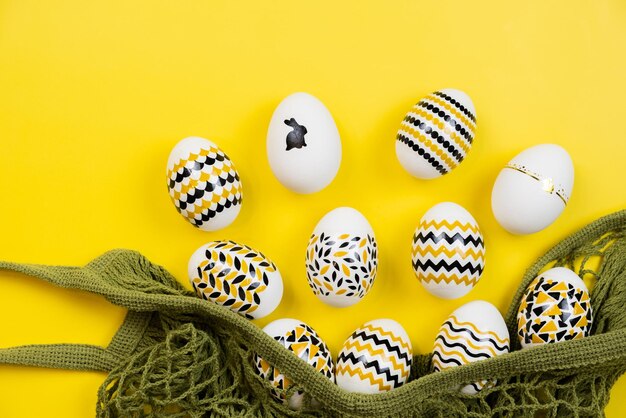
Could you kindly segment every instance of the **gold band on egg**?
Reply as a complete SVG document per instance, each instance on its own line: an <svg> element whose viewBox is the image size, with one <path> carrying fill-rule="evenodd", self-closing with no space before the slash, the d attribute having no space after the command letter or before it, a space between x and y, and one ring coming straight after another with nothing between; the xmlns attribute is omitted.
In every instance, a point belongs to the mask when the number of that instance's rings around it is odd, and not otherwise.
<svg viewBox="0 0 626 418"><path fill-rule="evenodd" d="M542 183L542 189L546 192L552 194L556 194L562 201L566 206L568 201L568 197L563 187L561 186L557 187L554 183L552 178L548 177L544 177L530 170L524 166L513 163L508 163L505 167L519 172L524 174Z"/></svg>

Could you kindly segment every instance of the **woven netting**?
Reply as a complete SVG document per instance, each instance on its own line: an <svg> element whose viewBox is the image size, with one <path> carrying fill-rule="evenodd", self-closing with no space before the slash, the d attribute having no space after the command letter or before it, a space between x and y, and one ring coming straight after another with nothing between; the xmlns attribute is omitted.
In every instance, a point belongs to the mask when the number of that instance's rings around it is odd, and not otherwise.
<svg viewBox="0 0 626 418"><path fill-rule="evenodd" d="M527 269L505 317L510 334L516 336L516 315L522 294L532 279L543 269L557 265L573 268L590 286L594 317L592 337L522 350L516 338L512 338L512 353L433 374L430 355L415 355L409 382L396 390L376 395L353 394L343 391L265 334L253 323L226 309L198 298L183 287L166 271L135 252L124 250L110 251L83 268L25 265L0 262L0 267L42 278L61 286L81 289L102 295L112 302L130 310L123 324L108 348L67 344L19 347L0 350L0 363L6 363L110 372L99 390L97 413L98 417L311 416L413 416L436 417L467 416L471 417L512 416L558 417L603 415L611 386L626 369L626 210L597 220L561 242ZM259 377L254 369L254 353L261 355L295 382L283 396L290 397L296 390L305 392L305 405L302 411L292 411L272 396L270 384ZM472 396L461 395L459 386L480 380L497 378L497 384Z"/></svg>

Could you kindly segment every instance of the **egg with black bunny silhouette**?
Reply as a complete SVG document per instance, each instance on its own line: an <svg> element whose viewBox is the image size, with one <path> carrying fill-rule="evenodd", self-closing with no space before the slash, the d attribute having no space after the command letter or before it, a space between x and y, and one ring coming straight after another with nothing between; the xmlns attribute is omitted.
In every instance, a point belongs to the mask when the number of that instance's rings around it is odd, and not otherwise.
<svg viewBox="0 0 626 418"><path fill-rule="evenodd" d="M340 136L333 118L326 106L317 98L307 93L299 92L286 97L278 106L273 113L269 126L267 136L267 154L271 170L280 183L294 192L304 194L313 193L321 190L331 183L339 170L342 154Z"/></svg>

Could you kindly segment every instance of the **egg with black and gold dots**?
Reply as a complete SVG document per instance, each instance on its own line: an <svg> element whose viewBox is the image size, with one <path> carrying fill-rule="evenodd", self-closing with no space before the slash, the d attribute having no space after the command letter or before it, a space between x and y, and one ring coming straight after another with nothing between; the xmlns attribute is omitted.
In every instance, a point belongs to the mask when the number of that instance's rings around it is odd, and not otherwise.
<svg viewBox="0 0 626 418"><path fill-rule="evenodd" d="M180 214L193 225L204 231L215 231L226 227L232 223L238 215L242 205L242 187L239 175L232 161L216 144L206 139L198 137L188 137L179 142L170 153L167 165L167 184L171 200Z"/></svg>
<svg viewBox="0 0 626 418"><path fill-rule="evenodd" d="M262 253L245 245L230 241L214 241L200 247L191 257L188 264L188 273L191 284L199 297L219 304L250 319L257 319L269 315L279 304L282 298L283 290L283 284L281 275L276 265Z"/></svg>
<svg viewBox="0 0 626 418"><path fill-rule="evenodd" d="M273 321L264 327L263 331L280 343L288 350L333 382L335 381L335 368L331 353L328 347L315 330L305 323L295 319L285 318ZM272 393L277 399L287 403L291 409L297 410L302 407L304 393L296 391L288 400L284 392L292 385L292 381L279 370L259 356L255 354L255 363L256 369L260 376L270 381L273 388Z"/></svg>
<svg viewBox="0 0 626 418"><path fill-rule="evenodd" d="M396 155L403 168L415 177L422 179L433 179L449 173L463 161L472 146L477 125L474 104L468 95L462 91L454 89L444 89L432 93L418 101L407 113L402 122L396 136Z"/></svg>
<svg viewBox="0 0 626 418"><path fill-rule="evenodd" d="M593 314L588 290L583 280L572 270L562 267L556 267L539 274L529 285L522 298L517 314L518 336L521 346L525 348L537 345L580 339L590 335L593 322Z"/></svg>

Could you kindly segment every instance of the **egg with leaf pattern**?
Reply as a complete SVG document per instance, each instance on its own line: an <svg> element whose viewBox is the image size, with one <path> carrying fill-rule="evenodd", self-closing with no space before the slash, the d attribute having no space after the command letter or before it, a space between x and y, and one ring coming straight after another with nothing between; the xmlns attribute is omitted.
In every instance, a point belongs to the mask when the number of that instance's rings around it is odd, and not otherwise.
<svg viewBox="0 0 626 418"><path fill-rule="evenodd" d="M189 279L198 296L204 299L212 301L244 316L250 319L261 318L271 313L280 303L283 292L283 284L281 275L276 265L261 253L245 245L230 241L213 241L197 249L189 260L188 269Z"/></svg>
<svg viewBox="0 0 626 418"><path fill-rule="evenodd" d="M378 250L373 230L366 218L358 211L349 207L341 207L333 210L325 215L316 226L308 242L305 261L308 282L315 295L325 303L337 307L345 307L353 305L362 299L370 290L376 277L378 265Z"/></svg>

